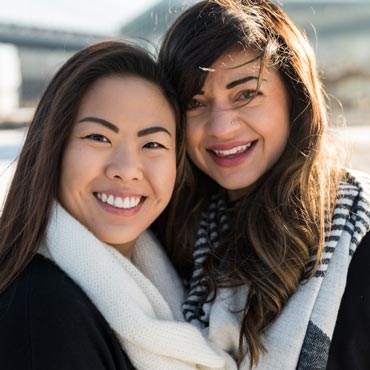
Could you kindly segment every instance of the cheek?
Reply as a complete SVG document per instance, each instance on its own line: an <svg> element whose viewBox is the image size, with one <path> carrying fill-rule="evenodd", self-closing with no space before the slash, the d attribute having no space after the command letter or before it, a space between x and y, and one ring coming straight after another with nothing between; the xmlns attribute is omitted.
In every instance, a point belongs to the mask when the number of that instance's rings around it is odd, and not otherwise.
<svg viewBox="0 0 370 370"><path fill-rule="evenodd" d="M186 142L189 147L192 146L196 146L200 144L203 136L203 125L194 118L190 118L192 119L188 119L186 126L186 133L185 131L186 137Z"/></svg>
<svg viewBox="0 0 370 370"><path fill-rule="evenodd" d="M255 112L257 113L255 121L258 122L258 114L262 117L264 117L264 125L260 128L260 132L263 137L268 140L271 148L275 155L283 152L286 146L288 140L290 128L289 115L288 106L286 101L282 99L275 99L274 104L270 104L265 111L266 112L261 111ZM258 127L255 129L258 130ZM265 113L270 112L267 114Z"/></svg>
<svg viewBox="0 0 370 370"><path fill-rule="evenodd" d="M84 155L84 152L72 144L71 146L66 148L62 162L61 171L59 191L59 199L62 203L66 203L71 200L71 197L82 190L84 185L86 185L88 177L93 170L93 162L89 156Z"/></svg>
<svg viewBox="0 0 370 370"><path fill-rule="evenodd" d="M68 161L68 158L65 158L62 163L62 167L60 181L58 196L61 203L70 213L73 213L71 207L73 195L78 187L78 184L82 182L80 177L82 172L77 170L78 165L76 165L78 161Z"/></svg>
<svg viewBox="0 0 370 370"><path fill-rule="evenodd" d="M167 171L168 171L167 175L168 177L168 181L165 181L164 187L165 186L166 186L166 190L165 191L167 195L166 199L169 201L172 195L174 188L174 187L176 180L176 172L177 174L176 167L176 160L175 162L174 160L173 165L169 166Z"/></svg>
<svg viewBox="0 0 370 370"><path fill-rule="evenodd" d="M289 137L290 129L289 124L288 122L284 122L284 124L278 125L280 126L273 131L275 131L275 135L271 135L271 139L270 139L273 146L273 150L272 153L273 157L278 159L281 156L285 149L287 145ZM280 133L277 136L276 133Z"/></svg>
<svg viewBox="0 0 370 370"><path fill-rule="evenodd" d="M282 118L281 120L282 124L280 126L279 130L281 133L281 138L280 140L282 148L282 152L284 150L287 144L289 137L290 131L290 127L289 112L287 107L282 114Z"/></svg>
<svg viewBox="0 0 370 370"><path fill-rule="evenodd" d="M146 171L148 179L151 183L154 189L153 190L159 195L161 199L169 200L172 194L176 178L176 156L172 155L167 158L158 158L154 161L149 161L146 165Z"/></svg>
<svg viewBox="0 0 370 370"><path fill-rule="evenodd" d="M185 135L186 144L187 150L188 148L193 146L193 141L194 137L193 132L191 129L187 128L186 131L186 137Z"/></svg>
<svg viewBox="0 0 370 370"><path fill-rule="evenodd" d="M173 190L174 183L175 185L177 171L176 158L175 152L173 156L171 156L171 157L167 166L166 165L169 187L171 187Z"/></svg>

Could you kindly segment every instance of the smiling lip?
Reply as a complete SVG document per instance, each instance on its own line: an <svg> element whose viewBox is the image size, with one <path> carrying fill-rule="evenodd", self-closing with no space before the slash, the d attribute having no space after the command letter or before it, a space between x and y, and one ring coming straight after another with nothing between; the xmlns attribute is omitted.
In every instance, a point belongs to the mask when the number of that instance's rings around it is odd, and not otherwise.
<svg viewBox="0 0 370 370"><path fill-rule="evenodd" d="M97 201L102 208L110 213L115 215L128 217L137 214L140 210L146 199L146 197L142 195L127 193L124 194L111 191L104 191L100 192L93 192L94 196Z"/></svg>
<svg viewBox="0 0 370 370"><path fill-rule="evenodd" d="M224 167L232 167L237 166L246 160L249 156L253 150L257 142L257 141L243 142L238 142L223 144L214 145L206 149L211 155L211 157L217 165Z"/></svg>

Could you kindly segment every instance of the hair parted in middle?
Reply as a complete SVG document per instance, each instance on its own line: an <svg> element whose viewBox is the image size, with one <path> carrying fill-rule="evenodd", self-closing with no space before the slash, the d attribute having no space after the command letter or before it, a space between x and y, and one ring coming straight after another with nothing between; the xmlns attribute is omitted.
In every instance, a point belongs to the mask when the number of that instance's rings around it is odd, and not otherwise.
<svg viewBox="0 0 370 370"><path fill-rule="evenodd" d="M71 134L82 98L95 81L101 78L111 76L135 76L151 82L160 89L172 108L176 122L177 184L181 181L185 155L182 130L180 128L181 115L173 89L152 56L141 47L118 41L106 41L86 48L78 52L67 61L56 74L48 86L41 99L29 128L26 139L19 157L17 167L6 200L0 220L0 291L4 290L26 266L35 254L44 238L53 201L58 197L62 161L66 144Z"/></svg>
<svg viewBox="0 0 370 370"><path fill-rule="evenodd" d="M279 315L284 305L303 280L312 276L321 258L325 235L325 230L332 215L338 183L342 175L329 144L327 108L327 98L318 74L314 53L305 35L278 6L269 1L247 0L212 0L198 2L182 14L170 28L164 38L159 55L159 63L175 86L182 107L186 108L193 96L201 91L213 63L230 51L245 50L252 51L260 60L259 82L266 68L275 68L282 78L289 97L290 129L288 143L280 159L251 187L249 192L238 201L234 208L232 233L208 259L205 268L209 274L209 284L213 293L217 295L217 287L247 284L249 288L240 335L240 359L244 350L250 351L252 363L257 363L260 351L264 350L261 339L263 333ZM187 278L192 270L192 252L201 215L213 191L223 191L218 185L193 165L181 193L175 197L168 215L166 232L161 235L172 261L183 276ZM223 267L220 271L220 259Z"/></svg>

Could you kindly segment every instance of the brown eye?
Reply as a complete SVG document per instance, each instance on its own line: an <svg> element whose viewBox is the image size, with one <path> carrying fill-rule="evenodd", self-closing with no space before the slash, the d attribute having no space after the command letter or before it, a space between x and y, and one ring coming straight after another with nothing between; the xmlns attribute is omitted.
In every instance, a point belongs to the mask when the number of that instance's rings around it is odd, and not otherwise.
<svg viewBox="0 0 370 370"><path fill-rule="evenodd" d="M165 148L165 146L157 142L149 142L144 145L144 148L151 149L158 149Z"/></svg>
<svg viewBox="0 0 370 370"><path fill-rule="evenodd" d="M192 99L187 106L187 110L191 110L196 109L204 105L196 99Z"/></svg>
<svg viewBox="0 0 370 370"><path fill-rule="evenodd" d="M258 95L258 91L256 90L247 90L243 92L240 96L241 98L246 100L250 100L257 96Z"/></svg>
<svg viewBox="0 0 370 370"><path fill-rule="evenodd" d="M109 143L110 141L104 136L100 134L90 134L92 135L88 135L83 139L87 139L100 142Z"/></svg>

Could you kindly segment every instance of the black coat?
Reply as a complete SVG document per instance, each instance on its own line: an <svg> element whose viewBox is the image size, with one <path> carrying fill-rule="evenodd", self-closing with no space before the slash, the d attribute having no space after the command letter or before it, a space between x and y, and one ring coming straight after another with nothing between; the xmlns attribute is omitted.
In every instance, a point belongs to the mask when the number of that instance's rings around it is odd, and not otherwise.
<svg viewBox="0 0 370 370"><path fill-rule="evenodd" d="M350 264L345 291L342 300L329 352L329 358L327 370L370 370L370 232L363 238L355 253Z"/></svg>
<svg viewBox="0 0 370 370"><path fill-rule="evenodd" d="M0 296L0 370L130 370L134 369L109 325L83 291L61 270L55 264L38 254L18 277ZM370 370L370 232L359 245L350 265L346 287L342 301L330 349L327 370Z"/></svg>
<svg viewBox="0 0 370 370"><path fill-rule="evenodd" d="M54 263L37 254L32 261L16 280L0 296L0 370L130 370L134 369L111 328L95 306L81 289L61 270Z"/></svg>

